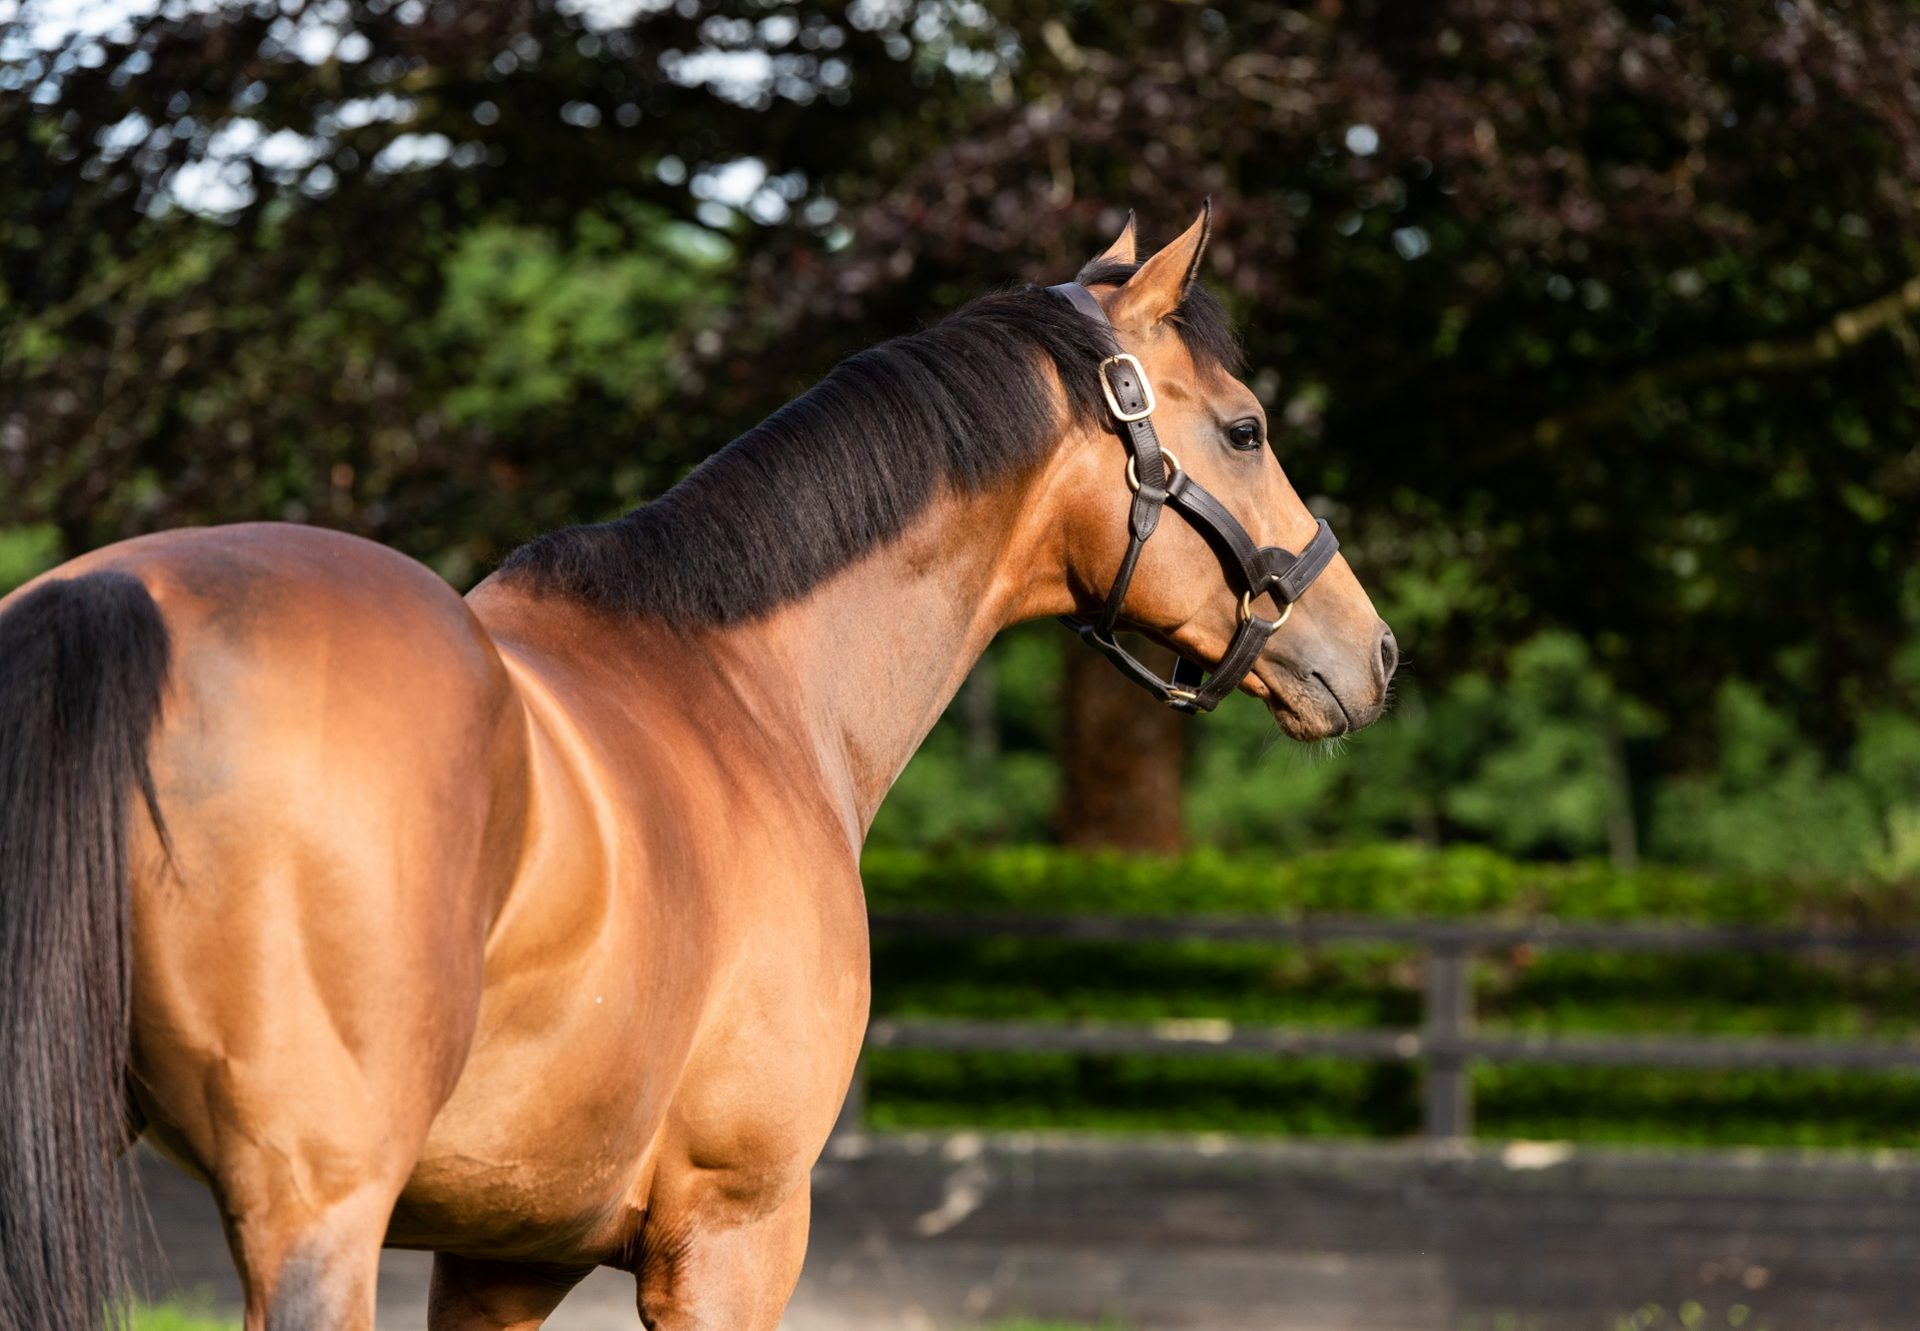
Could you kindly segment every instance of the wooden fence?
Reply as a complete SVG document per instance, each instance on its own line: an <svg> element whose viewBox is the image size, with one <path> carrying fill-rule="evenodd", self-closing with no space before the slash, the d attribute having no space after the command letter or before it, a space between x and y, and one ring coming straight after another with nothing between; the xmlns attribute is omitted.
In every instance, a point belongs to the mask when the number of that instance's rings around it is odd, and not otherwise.
<svg viewBox="0 0 1920 1331"><path fill-rule="evenodd" d="M1424 1133L1434 1139L1458 1139L1472 1134L1469 1062L1718 1068L1920 1070L1920 1041L1866 1041L1800 1037L1597 1036L1537 1033L1475 1034L1470 962L1474 953L1524 945L1611 952L1696 953L1818 953L1920 957L1920 932L1574 923L1540 920L1518 923L1381 919L1135 918L1015 915L941 916L880 913L871 921L874 936L931 939L1021 938L1092 943L1143 943L1199 940L1287 945L1365 942L1417 945L1426 955L1423 1022L1413 1030L1322 1030L1240 1026L1221 1020L1172 1020L1145 1024L1043 1023L916 1018L875 1020L868 1031L867 1048L1036 1053L1321 1056L1424 1064ZM858 1079L842 1124L856 1125L863 1109Z"/></svg>

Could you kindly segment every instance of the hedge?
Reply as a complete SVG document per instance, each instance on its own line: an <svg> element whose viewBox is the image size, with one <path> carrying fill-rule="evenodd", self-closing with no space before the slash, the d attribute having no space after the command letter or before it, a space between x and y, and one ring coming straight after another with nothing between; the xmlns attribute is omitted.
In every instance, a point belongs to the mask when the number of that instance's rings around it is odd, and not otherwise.
<svg viewBox="0 0 1920 1331"><path fill-rule="evenodd" d="M1145 915L1199 913L1282 915L1321 913L1389 916L1504 917L1539 915L1588 920L1652 920L1724 923L1846 923L1887 926L1920 923L1920 894L1913 884L1716 874L1657 865L1624 871L1597 862L1521 863L1478 845L1432 849L1406 843L1311 853L1285 860L1202 849L1176 858L1080 853L1041 845L942 855L902 850L871 849L862 861L870 908L889 911L982 912L1015 910Z"/></svg>
<svg viewBox="0 0 1920 1331"><path fill-rule="evenodd" d="M1382 846L1275 862L1205 852L1166 861L1026 848L940 858L886 851L866 857L868 896L874 911L1451 916L1893 926L1917 923L1911 888L1853 882L1719 877L1658 867L1621 873L1597 864L1518 864L1483 850ZM945 941L878 936L874 947L875 1013L1043 1020L1215 1017L1242 1023L1334 1027L1413 1027L1421 1017L1420 949L1373 942L1308 947L1183 941L1126 945L1004 939ZM1418 1129L1418 1071L1329 1060L1110 1058L888 1052L869 1057L869 1113L879 1126L1062 1126L1394 1137ZM1524 948L1476 960L1477 1017L1487 1029L1821 1035L1851 1038L1920 1034L1920 964L1873 956L1649 955ZM1777 1145L1920 1146L1920 1075L1502 1067L1475 1071L1477 1119L1487 1136Z"/></svg>

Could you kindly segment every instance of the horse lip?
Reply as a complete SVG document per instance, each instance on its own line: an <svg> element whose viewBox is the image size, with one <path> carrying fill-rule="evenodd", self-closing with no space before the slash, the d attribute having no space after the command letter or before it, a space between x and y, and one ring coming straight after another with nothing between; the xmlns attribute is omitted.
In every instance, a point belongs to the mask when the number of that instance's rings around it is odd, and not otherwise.
<svg viewBox="0 0 1920 1331"><path fill-rule="evenodd" d="M1356 729L1352 714L1339 694L1322 673L1315 669L1311 674L1312 678L1317 681L1335 703L1340 712L1343 722L1342 735L1351 733Z"/></svg>

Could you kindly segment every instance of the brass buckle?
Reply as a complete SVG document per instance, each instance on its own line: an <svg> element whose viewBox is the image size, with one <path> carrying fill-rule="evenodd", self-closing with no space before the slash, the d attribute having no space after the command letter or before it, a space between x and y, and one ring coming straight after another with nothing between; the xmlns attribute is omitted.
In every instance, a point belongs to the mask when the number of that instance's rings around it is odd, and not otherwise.
<svg viewBox="0 0 1920 1331"><path fill-rule="evenodd" d="M1197 692L1168 685L1164 685L1167 695L1165 701L1170 705L1181 702L1190 703L1197 703L1198 697Z"/></svg>
<svg viewBox="0 0 1920 1331"><path fill-rule="evenodd" d="M1100 363L1099 372L1103 394L1114 416L1124 424L1144 419L1153 413L1157 405L1154 392L1141 364L1135 356L1123 352L1109 357ZM1119 404L1107 373L1108 367L1117 363L1125 363L1131 367L1138 378L1145 397L1145 405L1141 410L1131 413L1124 411Z"/></svg>
<svg viewBox="0 0 1920 1331"><path fill-rule="evenodd" d="M1171 484L1174 477L1181 469L1177 456L1170 450L1163 447L1160 451L1165 464L1167 484ZM1130 453L1127 464L1127 479L1130 490L1137 493L1141 487L1137 470L1137 457Z"/></svg>

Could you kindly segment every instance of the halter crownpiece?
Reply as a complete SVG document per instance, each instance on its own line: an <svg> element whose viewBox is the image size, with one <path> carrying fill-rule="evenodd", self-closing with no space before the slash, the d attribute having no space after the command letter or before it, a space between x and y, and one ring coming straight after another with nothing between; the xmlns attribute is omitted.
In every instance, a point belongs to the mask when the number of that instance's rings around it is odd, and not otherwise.
<svg viewBox="0 0 1920 1331"><path fill-rule="evenodd" d="M1179 712L1211 712L1252 670L1268 639L1289 619L1293 605L1327 566L1340 546L1326 521L1318 519L1316 535L1299 555L1278 546L1258 546L1231 512L1180 467L1176 456L1161 445L1151 419L1157 403L1143 367L1135 356L1118 351L1099 364L1101 387L1117 431L1129 450L1127 480L1132 492L1128 547L1101 612L1094 618L1062 617L1062 622L1135 682ZM1164 678L1124 649L1113 635L1141 553L1169 503L1240 571L1245 584L1240 596L1239 625L1226 652L1211 672L1181 656L1170 679ZM1046 288L1104 327L1113 327L1102 306L1084 286L1072 281ZM1252 600L1269 592L1283 608L1278 620L1268 620L1253 614Z"/></svg>

